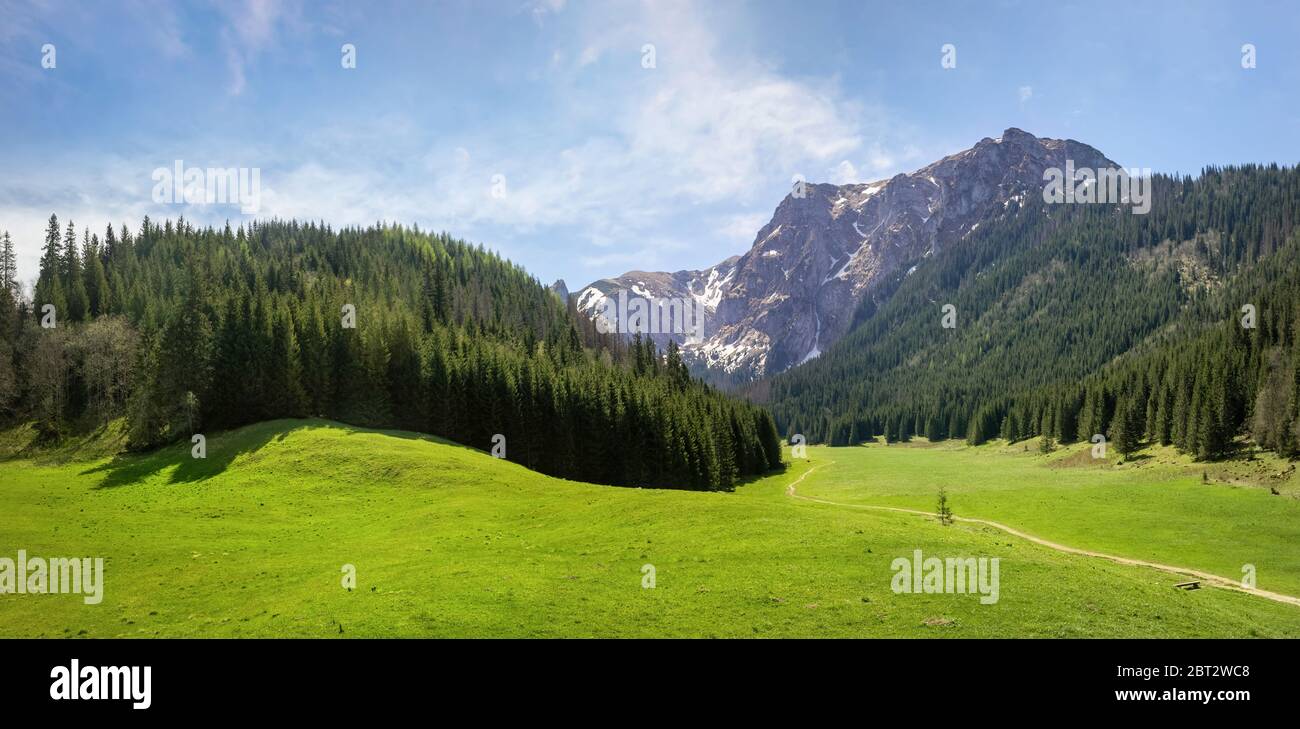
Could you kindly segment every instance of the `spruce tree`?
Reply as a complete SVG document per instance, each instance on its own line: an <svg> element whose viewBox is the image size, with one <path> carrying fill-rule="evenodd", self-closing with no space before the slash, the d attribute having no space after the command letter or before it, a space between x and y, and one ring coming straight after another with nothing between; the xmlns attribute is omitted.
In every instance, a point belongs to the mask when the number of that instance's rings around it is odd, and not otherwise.
<svg viewBox="0 0 1300 729"><path fill-rule="evenodd" d="M18 274L16 256L9 231L5 231L0 245L0 288L9 293L12 300L16 300L20 291L18 280Z"/></svg>
<svg viewBox="0 0 1300 729"><path fill-rule="evenodd" d="M62 281L68 302L67 321L80 322L86 318L88 301L79 255L74 225L69 220L63 245Z"/></svg>
<svg viewBox="0 0 1300 729"><path fill-rule="evenodd" d="M1137 391L1130 390L1117 398L1115 411L1110 423L1109 440L1113 448L1126 458L1134 453L1139 449L1143 430L1144 404Z"/></svg>
<svg viewBox="0 0 1300 729"><path fill-rule="evenodd" d="M54 306L58 317L66 317L68 308L62 280L63 259L60 227L56 215L51 214L47 228L45 244L40 262L39 276L34 295L35 310L43 315L43 307L48 304Z"/></svg>

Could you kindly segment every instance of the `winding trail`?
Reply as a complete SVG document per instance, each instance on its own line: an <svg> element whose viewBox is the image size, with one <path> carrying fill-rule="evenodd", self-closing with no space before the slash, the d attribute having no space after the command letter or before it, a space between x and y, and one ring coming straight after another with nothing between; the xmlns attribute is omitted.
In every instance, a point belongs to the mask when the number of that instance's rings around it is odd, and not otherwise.
<svg viewBox="0 0 1300 729"><path fill-rule="evenodd" d="M1278 602L1300 607L1300 599L1294 596L1253 588L1246 588L1238 581L1194 569L1135 559L1072 547L1037 537L997 522L981 519L953 516L954 521L988 526L1039 545L1061 552L1104 559L1124 565L1147 567L1178 575L1197 578L1208 585L1265 598ZM907 508L845 503L801 495L796 492L796 486L821 465L832 465L834 460L811 468L786 487L786 494L790 497L810 502L846 508L898 512L933 518L938 517L936 513Z"/></svg>

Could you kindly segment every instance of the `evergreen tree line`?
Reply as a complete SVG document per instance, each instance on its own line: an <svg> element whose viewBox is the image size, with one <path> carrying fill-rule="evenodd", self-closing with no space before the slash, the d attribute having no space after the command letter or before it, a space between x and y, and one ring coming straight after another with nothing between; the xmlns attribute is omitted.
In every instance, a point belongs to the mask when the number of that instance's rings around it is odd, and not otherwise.
<svg viewBox="0 0 1300 729"><path fill-rule="evenodd" d="M519 268L492 253L445 236L385 225L336 231L322 224L277 221L223 229L196 229L183 220L156 225L147 218L137 232L109 227L99 236L51 218L32 301L0 292L0 416L9 421L34 420L46 439L125 416L130 449L152 448L203 432L274 418L324 417L365 426L425 431L488 451L502 435L506 458L551 475L610 484L720 490L781 465L779 438L770 414L691 379L675 347L660 353L652 342L600 335L593 324ZM46 304L54 306L55 327L41 327Z"/></svg>
<svg viewBox="0 0 1300 729"><path fill-rule="evenodd" d="M854 330L817 360L765 382L768 401L783 433L803 433L809 441L845 445L883 436L887 440L963 438L977 444L997 437L1012 441L1039 436L1066 443L1102 435L1125 455L1148 442L1167 443L1204 460L1227 456L1242 436L1289 456L1300 451L1297 331L1300 321L1300 176L1295 167L1251 166L1206 169L1199 178L1155 176L1151 213L1133 216L1124 205L1032 205L990 218L975 234L920 263L914 273L889 282L857 312ZM957 329L939 326L943 303L957 306ZM1245 304L1255 307L1254 327L1243 326Z"/></svg>

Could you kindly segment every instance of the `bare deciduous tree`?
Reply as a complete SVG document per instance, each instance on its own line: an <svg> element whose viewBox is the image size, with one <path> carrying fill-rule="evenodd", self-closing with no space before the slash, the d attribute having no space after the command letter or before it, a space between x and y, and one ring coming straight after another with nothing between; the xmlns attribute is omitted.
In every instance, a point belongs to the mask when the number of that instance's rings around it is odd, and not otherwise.
<svg viewBox="0 0 1300 729"><path fill-rule="evenodd" d="M48 435L61 430L67 396L68 376L67 335L63 329L51 329L38 336L30 360L30 383L35 415L38 422Z"/></svg>
<svg viewBox="0 0 1300 729"><path fill-rule="evenodd" d="M17 378L14 366L12 346L7 342L0 340L0 420L8 419L14 414L18 393L18 387Z"/></svg>
<svg viewBox="0 0 1300 729"><path fill-rule="evenodd" d="M138 335L123 317L102 317L80 329L75 340L82 365L82 378L86 385L88 398L87 406L102 424L124 410L128 396L138 344Z"/></svg>
<svg viewBox="0 0 1300 729"><path fill-rule="evenodd" d="M1262 447L1276 451L1283 455L1289 455L1294 451L1296 443L1295 436L1288 426L1291 419L1290 406L1292 382L1292 366L1280 348L1275 348L1268 353L1268 366L1256 399L1253 418L1250 424L1253 437Z"/></svg>

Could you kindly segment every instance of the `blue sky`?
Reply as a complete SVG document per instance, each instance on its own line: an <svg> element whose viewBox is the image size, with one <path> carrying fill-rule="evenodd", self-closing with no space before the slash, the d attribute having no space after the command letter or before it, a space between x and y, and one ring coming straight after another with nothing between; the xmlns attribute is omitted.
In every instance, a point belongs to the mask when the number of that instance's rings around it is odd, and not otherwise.
<svg viewBox="0 0 1300 729"><path fill-rule="evenodd" d="M1193 173L1209 163L1300 162L1300 8L1287 2L832 2L640 2L557 0L418 2L26 2L0 1L0 226L16 237L24 279L32 278L49 213L100 233L108 221L137 228L144 214L217 224L249 218L233 205L166 205L152 202L153 170L175 164L261 169L261 216L321 219L337 225L393 221L449 232L496 249L547 282L564 276L571 288L630 269L667 270L705 267L746 249L798 174L811 181L868 182L919 167L1014 125L1041 136L1068 137L1093 145L1124 166ZM342 44L356 47L356 69L342 68ZM1256 68L1242 69L1242 45L1256 48ZM943 69L941 47L956 47L956 68ZM55 68L42 68L43 45L54 44Z"/></svg>

